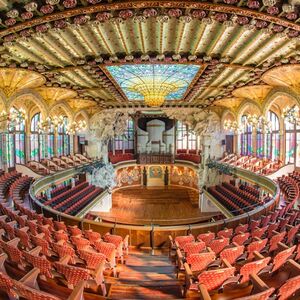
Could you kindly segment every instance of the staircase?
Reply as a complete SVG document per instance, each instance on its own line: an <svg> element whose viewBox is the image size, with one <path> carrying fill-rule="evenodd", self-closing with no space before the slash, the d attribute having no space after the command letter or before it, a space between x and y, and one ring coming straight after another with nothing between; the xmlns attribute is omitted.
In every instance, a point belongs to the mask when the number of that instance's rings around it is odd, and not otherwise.
<svg viewBox="0 0 300 300"><path fill-rule="evenodd" d="M157 255L152 256L149 251L142 250L138 251L130 251L130 253L126 260L126 265L121 265L120 277L113 282L107 299L120 299L124 300L129 299L182 299L181 287L180 283L176 278L176 273L175 268L166 254L160 252L156 253Z"/></svg>

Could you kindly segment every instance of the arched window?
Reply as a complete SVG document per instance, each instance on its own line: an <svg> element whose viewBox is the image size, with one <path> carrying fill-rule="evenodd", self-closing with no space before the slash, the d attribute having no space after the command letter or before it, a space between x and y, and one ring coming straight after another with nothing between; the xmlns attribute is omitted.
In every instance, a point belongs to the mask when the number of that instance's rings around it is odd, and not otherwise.
<svg viewBox="0 0 300 300"><path fill-rule="evenodd" d="M268 120L271 124L271 126L272 132L266 134L266 157L273 160L278 159L279 159L280 153L280 125L278 116L272 111L268 111Z"/></svg>
<svg viewBox="0 0 300 300"><path fill-rule="evenodd" d="M263 133L261 128L259 128L258 130L257 128L256 137L256 156L260 158L263 158L264 156L264 146Z"/></svg>
<svg viewBox="0 0 300 300"><path fill-rule="evenodd" d="M191 131L189 129L187 125L179 121L177 121L176 126L176 146L178 151L178 149L191 150L196 150L197 148L197 136Z"/></svg>
<svg viewBox="0 0 300 300"><path fill-rule="evenodd" d="M48 157L51 158L53 157L55 152L54 153L55 141L54 143L55 137L54 132L54 128L52 125L51 127L47 137L47 146L48 150L47 148Z"/></svg>
<svg viewBox="0 0 300 300"><path fill-rule="evenodd" d="M130 152L132 152L134 149L134 122L132 119L128 119L130 120L127 120L127 126L125 131L123 135L115 137L114 142L114 149L119 151L124 150Z"/></svg>
<svg viewBox="0 0 300 300"><path fill-rule="evenodd" d="M243 128L243 132L241 135L241 155L252 155L252 126L248 124L247 123L247 119L246 115L243 115L241 119L241 121Z"/></svg>
<svg viewBox="0 0 300 300"><path fill-rule="evenodd" d="M41 113L37 113L32 117L30 127L31 136L30 134L30 160L40 161L41 159L45 158L45 137L44 135L39 133L38 130L38 123L41 119Z"/></svg>
<svg viewBox="0 0 300 300"><path fill-rule="evenodd" d="M62 125L58 127L57 144L57 155L60 156L69 155L70 153L70 147L69 136L67 133L68 117L64 116L63 119L63 123Z"/></svg>
<svg viewBox="0 0 300 300"><path fill-rule="evenodd" d="M8 167L12 167L16 164L25 164L25 121L24 119L19 123L15 123L13 119L12 122L8 124L7 149L7 161ZM11 109L13 110L17 113L18 112L16 108Z"/></svg>
<svg viewBox="0 0 300 300"><path fill-rule="evenodd" d="M296 126L294 124L287 122L285 124L285 162L286 164L295 162L295 158L296 142L296 132L295 128Z"/></svg>

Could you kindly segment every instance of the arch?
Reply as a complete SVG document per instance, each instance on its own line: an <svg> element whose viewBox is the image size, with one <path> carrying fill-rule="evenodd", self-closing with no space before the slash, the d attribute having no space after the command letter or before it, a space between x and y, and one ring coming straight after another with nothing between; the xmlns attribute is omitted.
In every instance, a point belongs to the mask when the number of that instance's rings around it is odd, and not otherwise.
<svg viewBox="0 0 300 300"><path fill-rule="evenodd" d="M272 90L267 96L263 103L263 115L266 116L267 116L267 112L269 111L271 106L272 106L273 102L277 100L279 96L284 96L289 98L296 104L300 107L300 96L293 90L287 87L277 87L273 89Z"/></svg>
<svg viewBox="0 0 300 300"><path fill-rule="evenodd" d="M43 118L46 118L48 115L48 108L44 100L35 90L29 89L25 89L20 91L19 91L12 96L8 99L7 107L8 109L14 105L21 97L29 97L29 98L39 109L41 113Z"/></svg>
<svg viewBox="0 0 300 300"><path fill-rule="evenodd" d="M233 111L229 109L225 109L222 114L221 119L221 123L223 127L224 122L228 116L230 116L229 118L233 121L237 121L236 115L235 115Z"/></svg>
<svg viewBox="0 0 300 300"><path fill-rule="evenodd" d="M75 122L77 118L81 115L84 119L86 122L88 129L89 127L89 121L90 121L88 113L87 114L86 110L83 109L77 112L76 113L74 116L74 120Z"/></svg>
<svg viewBox="0 0 300 300"><path fill-rule="evenodd" d="M242 115L246 113L247 109L251 111L254 111L256 114L261 115L262 110L261 109L257 102L249 100L246 100L242 102L237 111L237 116L236 118L238 122L240 122Z"/></svg>
<svg viewBox="0 0 300 300"><path fill-rule="evenodd" d="M57 109L62 109L68 118L70 123L73 122L74 118L72 110L68 104L62 101L60 101L51 106L49 110L49 115L50 115Z"/></svg>

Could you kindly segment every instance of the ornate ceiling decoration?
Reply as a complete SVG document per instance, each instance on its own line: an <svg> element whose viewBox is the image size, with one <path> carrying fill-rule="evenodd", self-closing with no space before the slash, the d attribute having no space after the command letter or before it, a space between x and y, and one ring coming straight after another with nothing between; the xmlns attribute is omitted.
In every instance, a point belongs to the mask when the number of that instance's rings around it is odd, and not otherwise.
<svg viewBox="0 0 300 300"><path fill-rule="evenodd" d="M45 77L36 72L25 70L13 68L0 68L0 88L8 98L19 90L29 88L33 88L38 87L42 85L46 82Z"/></svg>
<svg viewBox="0 0 300 300"><path fill-rule="evenodd" d="M47 103L47 104L51 106L52 105L56 102L63 100L75 98L77 95L78 94L74 91L67 89L60 88L44 87L40 87L42 88L37 88L36 90L43 98Z"/></svg>
<svg viewBox="0 0 300 300"><path fill-rule="evenodd" d="M244 99L243 98L239 98L233 97L231 98L225 98L218 100L214 102L214 105L224 107L228 109L230 109L235 112L236 112L239 106L240 106Z"/></svg>
<svg viewBox="0 0 300 300"><path fill-rule="evenodd" d="M267 85L259 85L255 86L247 86L239 88L235 90L234 90L232 94L236 97L238 97L242 98L256 101L259 104L261 104L268 94L271 91L272 87Z"/></svg>
<svg viewBox="0 0 300 300"><path fill-rule="evenodd" d="M287 75L291 64L300 63L300 56L296 50L300 29L298 18L299 6L270 0L256 1L218 0L213 2L185 1L122 1L94 0L47 0L31 1L27 0L11 1L0 0L0 67L34 71L47 80L38 85L49 89L65 88L64 93L42 92L49 103L79 97L96 105L84 108L91 114L98 110L111 107L138 106L144 108L145 104L137 100L131 102L105 69L126 64L183 64L200 65L201 69L195 80L186 88L186 93L179 99L166 100L164 106L185 106L206 108L215 104L219 107L229 107L220 100L235 97L249 98L261 102L262 97L269 88L262 88L263 80L270 85L287 85L288 78L280 78L274 73L277 68L287 68ZM288 87L292 87L295 83L289 81Z"/></svg>
<svg viewBox="0 0 300 300"><path fill-rule="evenodd" d="M272 69L268 71L262 76L262 80L266 83L270 85L277 86L281 86L290 87L298 91L300 90L300 64L295 64L293 65L289 65L277 67Z"/></svg>

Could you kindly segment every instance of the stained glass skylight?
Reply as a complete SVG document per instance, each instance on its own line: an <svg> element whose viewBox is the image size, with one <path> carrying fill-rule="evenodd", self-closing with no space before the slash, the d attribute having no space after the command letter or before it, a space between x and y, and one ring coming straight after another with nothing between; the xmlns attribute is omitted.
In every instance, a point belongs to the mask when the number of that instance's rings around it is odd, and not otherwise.
<svg viewBox="0 0 300 300"><path fill-rule="evenodd" d="M121 65L107 66L106 69L117 84L129 100L133 101L140 100L146 100L150 98L157 98L161 97L165 100L178 100L182 99L189 86L197 74L200 68L200 65L184 64L125 64Z"/></svg>

